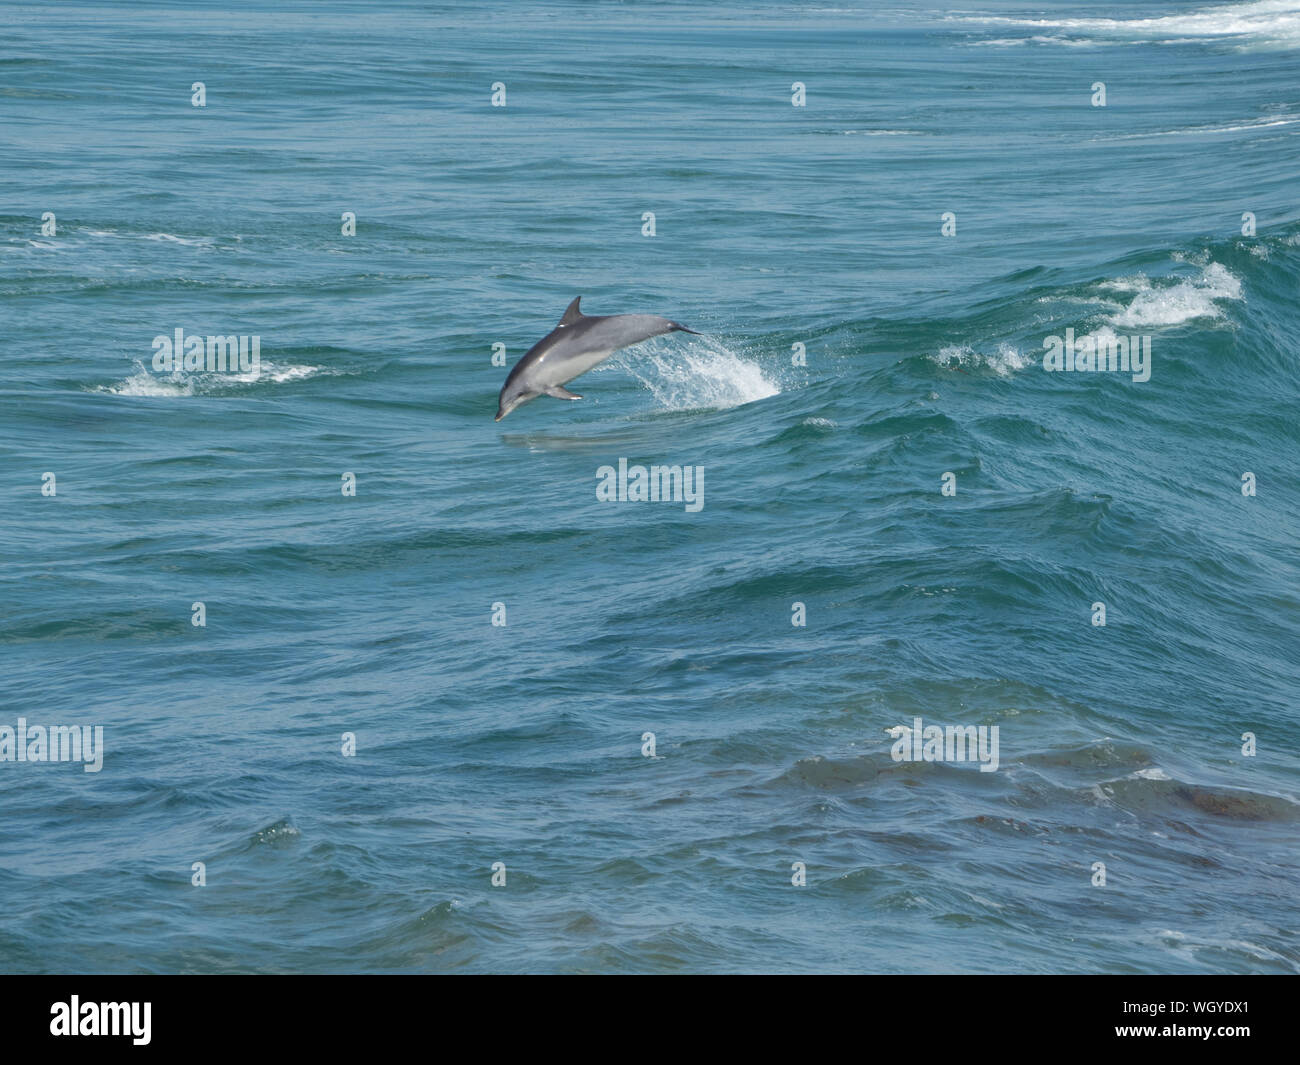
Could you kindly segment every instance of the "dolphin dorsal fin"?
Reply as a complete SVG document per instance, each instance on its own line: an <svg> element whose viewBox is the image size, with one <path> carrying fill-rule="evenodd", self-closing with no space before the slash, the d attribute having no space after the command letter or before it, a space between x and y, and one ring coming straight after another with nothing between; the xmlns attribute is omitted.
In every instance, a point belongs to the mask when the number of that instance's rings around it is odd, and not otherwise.
<svg viewBox="0 0 1300 1065"><path fill-rule="evenodd" d="M584 317L579 306L581 297L579 296L573 300L558 323L558 327L572 325Z"/></svg>

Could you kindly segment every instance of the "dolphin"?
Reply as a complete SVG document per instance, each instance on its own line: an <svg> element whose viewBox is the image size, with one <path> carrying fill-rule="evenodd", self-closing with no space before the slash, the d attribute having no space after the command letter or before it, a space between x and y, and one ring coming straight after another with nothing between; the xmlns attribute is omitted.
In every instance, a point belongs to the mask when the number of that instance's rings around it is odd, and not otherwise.
<svg viewBox="0 0 1300 1065"><path fill-rule="evenodd" d="M494 420L499 421L519 406L543 394L566 400L579 400L581 396L568 391L562 386L588 371L618 350L670 332L679 331L697 335L701 334L667 318L644 314L628 314L605 316L587 316L580 311L580 296L571 303L554 330L533 346L510 371L499 394L499 408Z"/></svg>

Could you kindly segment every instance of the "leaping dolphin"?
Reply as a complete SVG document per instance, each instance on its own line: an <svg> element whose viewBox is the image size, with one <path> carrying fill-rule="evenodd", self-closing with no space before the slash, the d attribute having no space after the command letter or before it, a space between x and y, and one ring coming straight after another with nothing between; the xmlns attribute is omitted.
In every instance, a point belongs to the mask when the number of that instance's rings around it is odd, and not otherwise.
<svg viewBox="0 0 1300 1065"><path fill-rule="evenodd" d="M657 316L642 314L628 314L605 316L589 316L581 313L579 296L573 300L554 330L532 347L511 370L500 392L499 407L495 420L499 421L519 406L543 394L566 400L579 400L581 396L568 391L562 386L588 371L618 350L673 331L700 334L676 322Z"/></svg>

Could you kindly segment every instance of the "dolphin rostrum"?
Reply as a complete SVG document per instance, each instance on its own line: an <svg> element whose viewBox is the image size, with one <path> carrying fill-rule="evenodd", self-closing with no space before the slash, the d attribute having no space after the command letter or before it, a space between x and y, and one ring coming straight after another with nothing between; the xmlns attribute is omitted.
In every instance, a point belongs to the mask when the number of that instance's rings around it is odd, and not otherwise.
<svg viewBox="0 0 1300 1065"><path fill-rule="evenodd" d="M561 387L586 372L618 350L673 331L701 335L669 319L645 314L627 314L607 316L589 316L581 313L579 297L574 299L554 330L532 347L511 370L500 392L499 407L495 420L499 421L519 406L543 394L565 400L577 400L581 397Z"/></svg>

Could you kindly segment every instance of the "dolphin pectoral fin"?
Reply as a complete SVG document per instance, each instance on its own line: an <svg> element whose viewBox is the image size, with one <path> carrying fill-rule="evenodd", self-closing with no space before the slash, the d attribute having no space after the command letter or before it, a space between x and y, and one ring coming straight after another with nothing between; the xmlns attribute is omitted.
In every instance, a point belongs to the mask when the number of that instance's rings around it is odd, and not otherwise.
<svg viewBox="0 0 1300 1065"><path fill-rule="evenodd" d="M557 385L546 389L545 394L558 399L569 400L578 400L584 397L580 395L572 393L561 386Z"/></svg>

